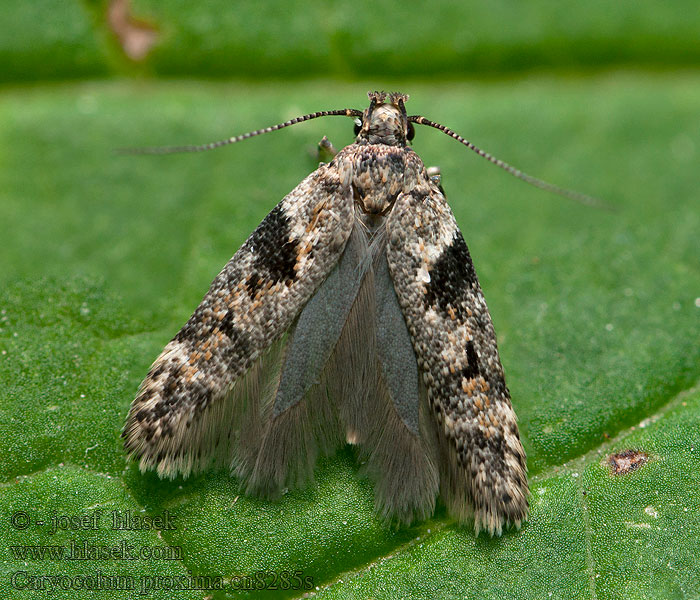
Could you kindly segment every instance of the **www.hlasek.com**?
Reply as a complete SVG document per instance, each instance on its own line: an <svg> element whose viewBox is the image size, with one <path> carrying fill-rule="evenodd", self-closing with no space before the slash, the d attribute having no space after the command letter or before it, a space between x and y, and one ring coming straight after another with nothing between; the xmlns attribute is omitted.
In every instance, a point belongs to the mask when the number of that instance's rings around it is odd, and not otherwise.
<svg viewBox="0 0 700 600"><path fill-rule="evenodd" d="M110 545L91 544L86 541L71 540L67 545L14 545L9 547L12 557L21 561L36 561L51 560L55 561L102 560L181 560L185 557L181 546L158 545L154 546L140 546L130 543L126 540Z"/></svg>

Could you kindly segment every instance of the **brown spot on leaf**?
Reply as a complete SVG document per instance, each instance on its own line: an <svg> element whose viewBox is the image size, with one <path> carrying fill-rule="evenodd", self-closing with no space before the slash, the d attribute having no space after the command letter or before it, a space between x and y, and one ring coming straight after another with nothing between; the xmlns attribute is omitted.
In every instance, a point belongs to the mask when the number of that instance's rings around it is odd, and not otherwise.
<svg viewBox="0 0 700 600"><path fill-rule="evenodd" d="M137 19L132 16L129 0L112 0L109 5L107 15L108 25L118 38L124 52L130 60L139 61L146 57L157 38L156 28L142 20Z"/></svg>
<svg viewBox="0 0 700 600"><path fill-rule="evenodd" d="M611 469L613 475L625 475L639 468L649 461L647 452L639 450L629 449L608 456L607 462Z"/></svg>

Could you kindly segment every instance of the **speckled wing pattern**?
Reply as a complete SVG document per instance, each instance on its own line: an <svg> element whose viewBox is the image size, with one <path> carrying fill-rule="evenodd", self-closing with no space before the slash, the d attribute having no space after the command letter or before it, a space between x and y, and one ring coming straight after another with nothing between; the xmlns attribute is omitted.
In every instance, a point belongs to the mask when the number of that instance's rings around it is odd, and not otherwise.
<svg viewBox="0 0 700 600"><path fill-rule="evenodd" d="M397 295L410 332L432 412L439 428L438 437L441 453L441 493L450 513L462 520L473 517L477 531L481 528L500 535L503 522L520 524L527 512L526 460L498 353L495 333L467 246L441 191L431 182L424 181L409 192L399 197L388 220L388 260Z"/></svg>
<svg viewBox="0 0 700 600"><path fill-rule="evenodd" d="M207 467L213 458L227 459L242 436L252 438L261 426L255 415L256 407L246 408L241 404L255 402L260 393L257 389L263 367L260 357L274 346L339 259L352 229L352 195L339 170L322 166L305 179L272 210L217 276L195 312L152 365L131 407L122 436L129 454L139 459L141 469L156 468L161 476L187 475ZM252 420L240 422L241 414Z"/></svg>
<svg viewBox="0 0 700 600"><path fill-rule="evenodd" d="M128 455L139 460L141 469L155 468L160 476L188 475L220 462L241 478L245 492L272 498L286 488L311 482L318 454L330 454L347 442L355 444L375 487L375 506L382 517L406 523L431 516L440 495L453 517L499 535L505 523L519 525L526 518L528 489L525 457L497 349L495 332L468 250L438 181L429 177L420 158L406 145L412 136L402 94L372 93L355 141L305 179L264 220L216 278L195 313L154 362L129 411L123 435Z"/></svg>

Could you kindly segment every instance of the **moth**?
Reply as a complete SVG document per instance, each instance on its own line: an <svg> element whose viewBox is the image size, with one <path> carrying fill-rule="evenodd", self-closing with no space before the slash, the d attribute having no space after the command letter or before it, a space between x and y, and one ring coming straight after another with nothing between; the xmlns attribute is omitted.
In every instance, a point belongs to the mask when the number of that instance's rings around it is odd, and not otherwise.
<svg viewBox="0 0 700 600"><path fill-rule="evenodd" d="M386 519L406 523L430 517L440 496L451 516L497 536L508 523L519 527L529 514L526 459L499 356L494 328L469 252L437 178L430 176L419 156L409 147L417 124L437 128L523 180L566 195L577 195L525 174L482 151L446 127L420 116L407 116L405 94L370 92L368 108L316 112L270 127L203 146L151 149L156 152L204 150L232 143L318 117L337 115L355 118L355 140L303 180L265 218L217 276L198 307L152 365L131 406L122 435L128 456L139 461L141 470L155 469L161 477L187 476L218 465L230 468L249 494L273 498L287 488L310 483L318 455L331 453L347 442L355 444L374 484L376 511Z"/></svg>

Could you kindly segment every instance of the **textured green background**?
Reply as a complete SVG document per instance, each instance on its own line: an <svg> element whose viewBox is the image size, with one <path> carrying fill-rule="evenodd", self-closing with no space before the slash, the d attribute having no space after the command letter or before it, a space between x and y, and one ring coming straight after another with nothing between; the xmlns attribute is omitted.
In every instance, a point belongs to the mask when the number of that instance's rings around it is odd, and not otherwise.
<svg viewBox="0 0 700 600"><path fill-rule="evenodd" d="M106 3L5 0L0 45L0 531L0 593L11 598L50 597L10 589L12 573L49 574L223 575L228 587L213 598L299 597L310 590L235 591L236 578L301 571L321 598L700 598L700 177L697 166L700 149L700 20L696 3L592 2L573 6L551 1L474 3L302 2L134 2L134 13L158 29L158 43L143 63L126 59L105 20ZM275 203L315 167L314 145L325 133L339 147L352 141L352 122L341 118L316 121L202 156L132 157L113 153L122 146L205 142L323 108L365 107L367 88L401 89L412 97L408 108L450 126L490 152L538 176L603 198L616 212L593 209L529 188L432 129L419 128L414 148L428 164L440 164L447 194L471 250L492 314L528 457L532 490L530 521L521 529L493 539L453 525L440 507L432 520L397 530L385 527L372 515L373 496L350 447L319 465L316 485L272 503L240 496L236 480L218 472L167 483L126 465L118 437L128 406L150 363L190 314L216 273ZM136 548L181 547L182 560L62 560L20 557L11 545L68 545L72 541L97 545L131 544ZM155 515L167 510L176 516L174 531L111 531L108 516L114 510ZM57 515L90 515L103 513L99 530L50 532L35 521ZM634 473L613 477L604 463L608 453L626 449L644 450L651 460ZM55 593L53 597L205 598L207 592L157 590L148 594L80 591ZM19 531L10 520L19 510L28 513L31 526Z"/></svg>

